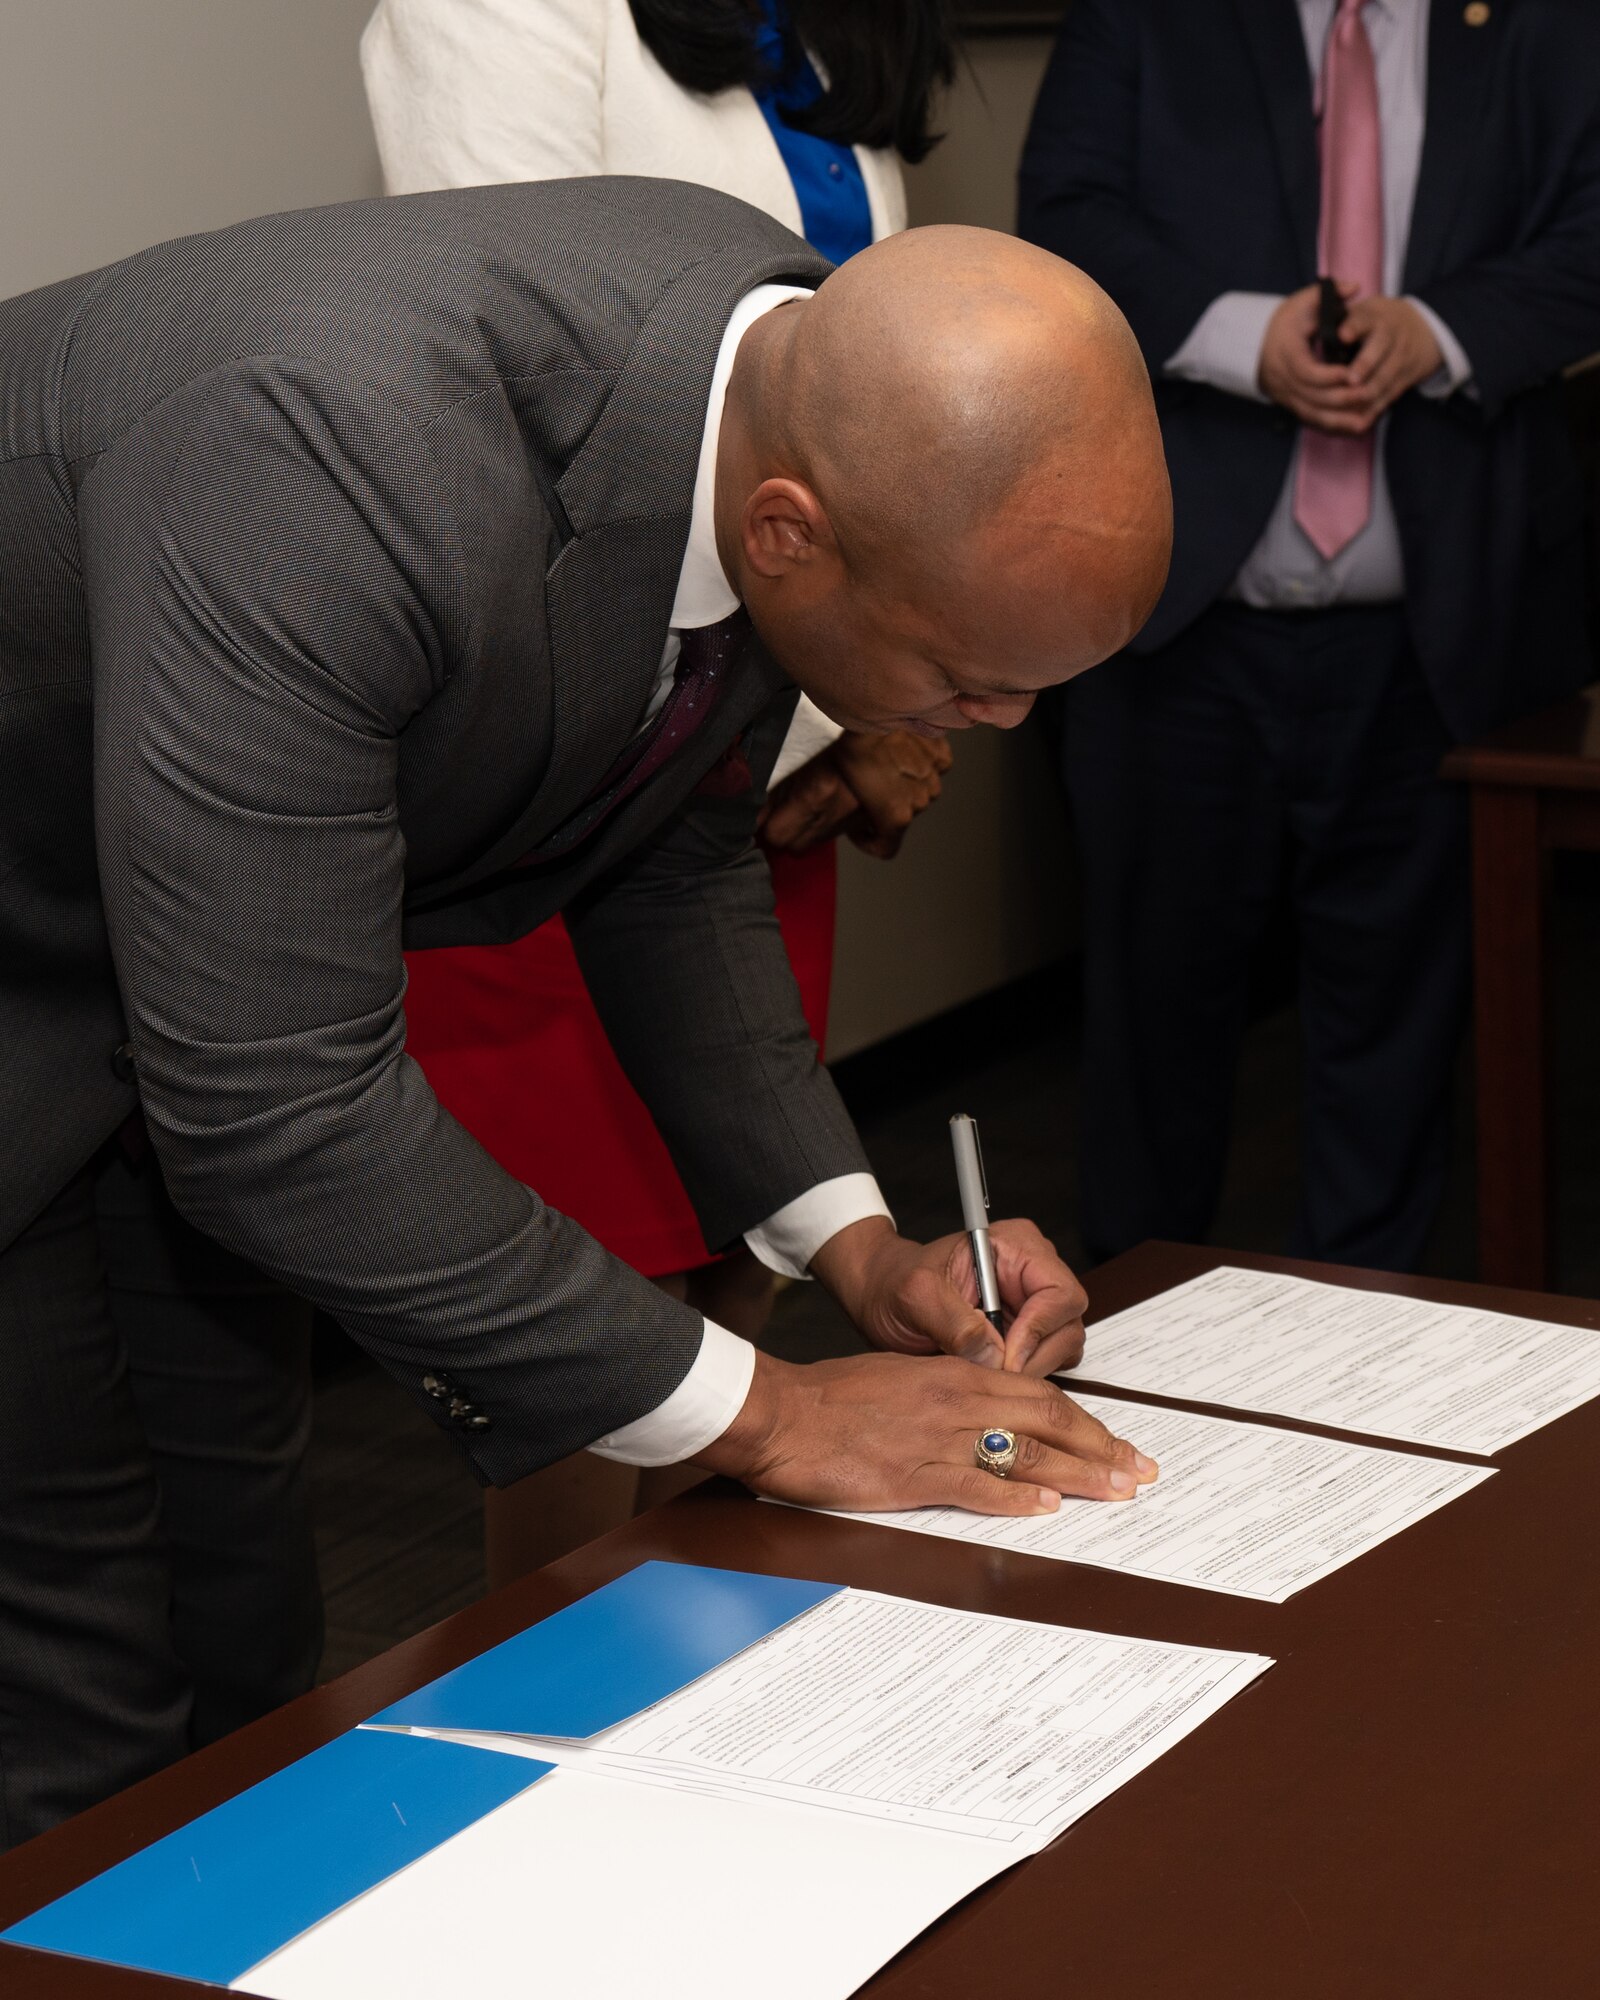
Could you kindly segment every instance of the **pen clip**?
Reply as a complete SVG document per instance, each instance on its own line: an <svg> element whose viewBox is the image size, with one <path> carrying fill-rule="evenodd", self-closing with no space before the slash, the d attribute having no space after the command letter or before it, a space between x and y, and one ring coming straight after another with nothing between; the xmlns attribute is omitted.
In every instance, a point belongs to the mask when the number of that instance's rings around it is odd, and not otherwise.
<svg viewBox="0 0 1600 2000"><path fill-rule="evenodd" d="M990 1212L991 1206L985 1168L976 1120L970 1120L973 1144L978 1168L979 1180L984 1209L986 1213Z"/></svg>

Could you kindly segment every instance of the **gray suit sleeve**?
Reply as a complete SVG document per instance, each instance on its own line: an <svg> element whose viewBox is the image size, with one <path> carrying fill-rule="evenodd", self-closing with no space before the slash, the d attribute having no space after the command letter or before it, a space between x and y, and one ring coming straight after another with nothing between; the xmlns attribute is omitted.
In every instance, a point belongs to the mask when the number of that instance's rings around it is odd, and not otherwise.
<svg viewBox="0 0 1600 2000"><path fill-rule="evenodd" d="M445 685L450 660L472 643L471 614L422 443L376 397L366 402L288 372L241 369L179 398L101 461L82 485L80 513L96 672L98 834L105 901L146 1117L176 1204L194 1223L332 1313L455 1435L482 1476L503 1484L652 1410L677 1386L699 1350L701 1319L620 1264L506 1173L440 1108L405 1048L400 917L405 851L396 805L398 733ZM447 1380L443 1397L423 1388L428 1374Z"/></svg>
<svg viewBox="0 0 1600 2000"><path fill-rule="evenodd" d="M755 725L751 761L757 780L741 798L694 795L653 840L565 913L581 969L613 1046L670 1149L709 1245L723 1247L808 1189L838 1175L868 1170L860 1140L811 1039L774 912L770 871L752 836L766 777L792 711L793 695L772 704Z"/></svg>

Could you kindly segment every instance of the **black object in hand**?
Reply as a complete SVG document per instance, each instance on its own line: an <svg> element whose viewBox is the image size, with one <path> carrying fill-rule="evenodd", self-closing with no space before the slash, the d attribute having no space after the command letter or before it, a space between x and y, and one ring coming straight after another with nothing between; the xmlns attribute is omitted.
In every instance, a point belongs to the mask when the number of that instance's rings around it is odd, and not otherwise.
<svg viewBox="0 0 1600 2000"><path fill-rule="evenodd" d="M1315 344L1320 358L1326 365L1345 366L1355 358L1360 344L1342 340L1337 332L1347 316L1347 305L1337 283L1333 278L1325 276L1319 279L1318 317Z"/></svg>

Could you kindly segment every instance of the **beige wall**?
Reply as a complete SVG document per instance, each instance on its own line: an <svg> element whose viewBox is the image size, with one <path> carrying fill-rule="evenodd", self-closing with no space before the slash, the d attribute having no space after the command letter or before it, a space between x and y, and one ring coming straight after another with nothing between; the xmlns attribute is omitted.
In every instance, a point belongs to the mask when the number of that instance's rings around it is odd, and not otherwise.
<svg viewBox="0 0 1600 2000"><path fill-rule="evenodd" d="M828 1053L844 1056L1063 956L1072 937L1071 870L1060 803L1042 744L1032 729L1005 736L984 728L955 738L956 761L938 806L914 827L894 864L876 863L841 843L839 932ZM912 224L952 221L1006 229L1014 225L1016 163L1050 44L1044 36L975 41L970 62L942 116L946 140L908 177Z"/></svg>
<svg viewBox="0 0 1600 2000"><path fill-rule="evenodd" d="M938 122L946 137L925 162L907 174L911 223L960 222L1010 230L1015 222L1015 176L1022 143L1052 42L1050 36L1019 35L973 39L957 84Z"/></svg>
<svg viewBox="0 0 1600 2000"><path fill-rule="evenodd" d="M165 238L267 212L377 193L378 169L359 78L357 41L373 0L0 0L0 297L100 265Z"/></svg>

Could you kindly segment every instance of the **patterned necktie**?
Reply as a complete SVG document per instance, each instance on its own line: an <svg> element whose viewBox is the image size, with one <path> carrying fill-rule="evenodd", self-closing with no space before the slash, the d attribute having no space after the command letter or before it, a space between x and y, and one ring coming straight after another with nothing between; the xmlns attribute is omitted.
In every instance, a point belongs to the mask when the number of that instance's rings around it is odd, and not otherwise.
<svg viewBox="0 0 1600 2000"><path fill-rule="evenodd" d="M661 768L705 722L717 704L727 680L728 669L740 653L751 627L748 615L742 606L714 625L683 631L672 687L660 711L642 733L633 739L593 792L526 860L543 861L569 852Z"/></svg>
<svg viewBox="0 0 1600 2000"><path fill-rule="evenodd" d="M1318 271L1343 281L1357 281L1362 298L1382 291L1384 259L1380 121L1375 60L1361 16L1364 0L1341 0L1326 50L1319 87L1321 184ZM1375 434L1350 438L1307 429L1303 432L1294 495L1294 518L1323 558L1331 560L1360 532L1370 518L1375 460Z"/></svg>

